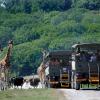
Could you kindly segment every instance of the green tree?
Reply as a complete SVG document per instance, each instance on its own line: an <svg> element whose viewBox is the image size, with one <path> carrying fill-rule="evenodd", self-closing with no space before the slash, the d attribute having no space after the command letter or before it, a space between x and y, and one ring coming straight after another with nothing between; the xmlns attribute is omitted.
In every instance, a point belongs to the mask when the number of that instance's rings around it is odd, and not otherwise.
<svg viewBox="0 0 100 100"><path fill-rule="evenodd" d="M30 14L32 11L32 5L31 1L27 0L29 1L25 0L24 3L24 12Z"/></svg>

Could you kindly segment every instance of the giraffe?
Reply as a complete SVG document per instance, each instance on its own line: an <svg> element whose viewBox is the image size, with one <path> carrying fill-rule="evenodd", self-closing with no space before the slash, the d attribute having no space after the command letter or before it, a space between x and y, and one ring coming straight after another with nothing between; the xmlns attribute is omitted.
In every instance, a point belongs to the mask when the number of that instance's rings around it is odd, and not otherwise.
<svg viewBox="0 0 100 100"><path fill-rule="evenodd" d="M43 60L39 67L38 66L37 73L40 79L41 85L42 83L42 88L44 88L45 78L45 68L46 70L45 62L46 64L45 60L46 54L48 52L44 51L42 52L43 54Z"/></svg>
<svg viewBox="0 0 100 100"><path fill-rule="evenodd" d="M44 87L43 83L44 85L45 75L45 64L42 62L38 68L37 71L37 73L40 79L41 85L42 83L42 88Z"/></svg>
<svg viewBox="0 0 100 100"><path fill-rule="evenodd" d="M8 43L8 48L7 52L5 56L0 62L0 78L3 83L7 85L4 85L7 87L9 79L8 80L9 76L9 72L10 62L11 51L13 43L13 41L11 39Z"/></svg>

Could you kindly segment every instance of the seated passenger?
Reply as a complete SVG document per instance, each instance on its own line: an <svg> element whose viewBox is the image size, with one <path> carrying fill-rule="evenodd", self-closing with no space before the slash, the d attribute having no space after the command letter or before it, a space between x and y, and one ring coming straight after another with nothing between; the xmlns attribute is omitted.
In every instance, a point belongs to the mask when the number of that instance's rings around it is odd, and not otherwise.
<svg viewBox="0 0 100 100"><path fill-rule="evenodd" d="M58 59L55 60L55 65L59 65L60 63Z"/></svg>
<svg viewBox="0 0 100 100"><path fill-rule="evenodd" d="M95 54L92 54L90 58L90 62L94 62L97 61L97 58Z"/></svg>
<svg viewBox="0 0 100 100"><path fill-rule="evenodd" d="M87 51L86 57L86 61L88 61L89 63L91 56Z"/></svg>
<svg viewBox="0 0 100 100"><path fill-rule="evenodd" d="M82 50L80 58L81 60L82 61L86 61L86 53L87 52L83 51Z"/></svg>
<svg viewBox="0 0 100 100"><path fill-rule="evenodd" d="M96 57L97 55L97 61L100 61L100 50L97 50Z"/></svg>

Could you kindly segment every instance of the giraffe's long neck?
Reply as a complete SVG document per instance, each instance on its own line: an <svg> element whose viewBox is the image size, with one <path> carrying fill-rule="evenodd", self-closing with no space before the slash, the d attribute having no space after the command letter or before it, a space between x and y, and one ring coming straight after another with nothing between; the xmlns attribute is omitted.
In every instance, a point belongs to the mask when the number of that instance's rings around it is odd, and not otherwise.
<svg viewBox="0 0 100 100"><path fill-rule="evenodd" d="M9 45L8 48L7 54L6 55L4 59L5 59L5 62L9 62L9 61L11 54L11 47L13 47Z"/></svg>

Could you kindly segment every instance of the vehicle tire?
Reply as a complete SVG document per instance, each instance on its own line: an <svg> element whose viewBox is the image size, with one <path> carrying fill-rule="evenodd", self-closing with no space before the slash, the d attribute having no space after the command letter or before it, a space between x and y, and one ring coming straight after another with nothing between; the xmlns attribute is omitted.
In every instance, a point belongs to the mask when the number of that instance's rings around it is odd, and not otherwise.
<svg viewBox="0 0 100 100"><path fill-rule="evenodd" d="M71 83L69 83L69 88L71 88Z"/></svg>
<svg viewBox="0 0 100 100"><path fill-rule="evenodd" d="M76 90L80 90L80 83L78 83L76 82L75 88Z"/></svg>
<svg viewBox="0 0 100 100"><path fill-rule="evenodd" d="M61 83L58 83L57 86L57 88L61 88Z"/></svg>

